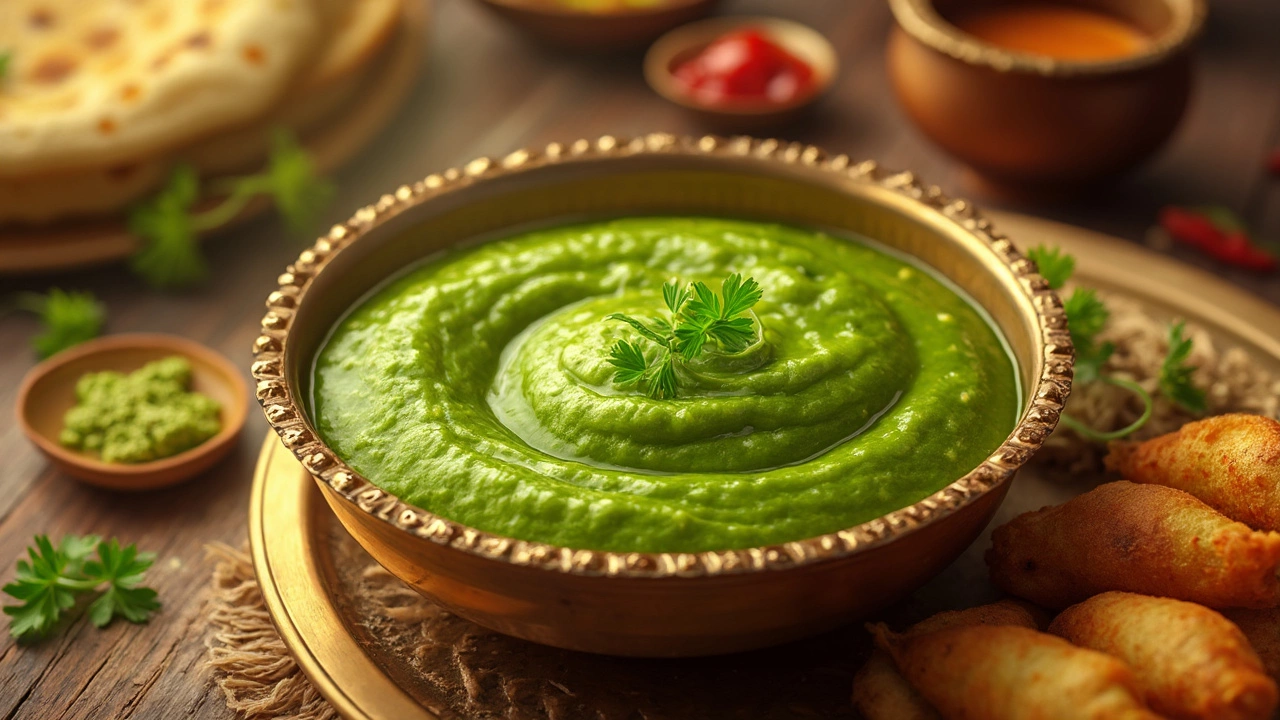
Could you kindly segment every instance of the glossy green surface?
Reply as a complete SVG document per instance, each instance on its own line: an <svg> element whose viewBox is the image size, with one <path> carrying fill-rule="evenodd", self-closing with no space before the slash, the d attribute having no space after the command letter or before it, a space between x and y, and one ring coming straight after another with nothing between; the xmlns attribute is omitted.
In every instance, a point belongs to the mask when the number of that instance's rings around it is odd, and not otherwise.
<svg viewBox="0 0 1280 720"><path fill-rule="evenodd" d="M326 442L368 479L413 504L467 525L507 536L579 548L625 551L692 551L746 547L795 540L853 526L926 497L975 467L1002 442L1015 423L1020 399L1008 351L982 314L928 272L872 247L808 230L749 222L700 218L635 218L535 232L438 257L377 291L341 322L317 360L314 382L315 421ZM608 348L618 339L637 339L628 325L603 319L613 311L641 317L664 317L660 285L673 277L718 285L730 271L756 278L765 293L755 309L764 340L737 357L708 352L693 364L693 381L673 400L658 400L613 384Z"/></svg>

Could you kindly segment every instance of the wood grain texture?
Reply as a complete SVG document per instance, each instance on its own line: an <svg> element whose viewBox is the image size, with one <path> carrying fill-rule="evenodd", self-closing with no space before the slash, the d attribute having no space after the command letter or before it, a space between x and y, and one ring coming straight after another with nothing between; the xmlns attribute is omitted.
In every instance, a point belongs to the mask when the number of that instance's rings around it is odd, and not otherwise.
<svg viewBox="0 0 1280 720"><path fill-rule="evenodd" d="M102 632L91 627L79 607L63 633L35 646L18 646L6 636L0 640L0 718L231 718L203 666L205 629L202 620L211 565L204 560L203 544L216 540L235 545L243 541L252 465L267 424L254 412L232 456L191 484L147 494L123 495L92 489L54 471L22 437L10 415L20 378L36 360L25 347L36 323L25 315L0 316L0 584L13 578L13 561L36 532L118 535L161 556L150 575L165 607L149 626L116 623ZM1197 97L1185 123L1168 149L1150 165L1093 195L1035 207L1010 205L985 194L962 168L927 144L896 107L884 75L883 48L891 20L885 4L867 0L812 0L802 3L739 0L725 2L725 12L775 14L806 22L827 34L841 54L841 73L831 94L810 118L780 130L779 135L914 171L958 196L1049 217L1140 241L1160 205L1167 203L1223 203L1242 213L1262 237L1280 241L1280 181L1265 174L1264 154L1280 142L1280 46L1272 37L1280 22L1280 5L1271 0L1232 0L1215 4L1201 57ZM365 156L338 175L341 189L326 218L335 221L401 183L484 154L501 155L517 147L608 133L630 135L658 130L698 134L706 129L650 92L641 78L639 56L588 59L562 55L529 43L468 0L439 0L426 70L406 107ZM92 289L110 306L109 332L152 331L178 333L210 345L247 370L262 303L279 273L303 246L270 217L212 240L207 249L214 279L202 289L166 296L146 290L120 266L40 277L0 277L0 292L60 287ZM1275 302L1280 302L1280 281L1216 267L1178 248L1174 254L1217 271Z"/></svg>

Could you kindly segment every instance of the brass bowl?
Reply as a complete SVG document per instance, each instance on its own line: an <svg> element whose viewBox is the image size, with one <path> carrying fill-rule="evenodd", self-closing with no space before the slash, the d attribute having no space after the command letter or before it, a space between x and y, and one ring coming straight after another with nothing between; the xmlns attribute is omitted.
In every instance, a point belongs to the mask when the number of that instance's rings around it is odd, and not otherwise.
<svg viewBox="0 0 1280 720"><path fill-rule="evenodd" d="M668 30L706 16L720 0L668 0L652 6L596 12L558 6L550 0L477 0L484 6L537 40L560 48L588 52L615 52L642 48Z"/></svg>
<svg viewBox="0 0 1280 720"><path fill-rule="evenodd" d="M946 16L971 0L889 0L897 22L887 45L887 64L891 83L904 110L931 140L997 185L1016 190L1031 185L1067 189L1120 173L1150 156L1169 138L1185 112L1191 87L1190 53L1206 17L1204 0L1073 0L1084 6L1102 9L1130 22L1153 38L1150 47L1140 54L1109 61L1068 61L1010 51L984 43L948 22Z"/></svg>
<svg viewBox="0 0 1280 720"><path fill-rule="evenodd" d="M838 69L838 60L834 47L820 32L800 23L779 18L734 16L714 18L682 26L665 34L652 45L644 58L644 76L651 88L665 99L688 110L705 123L716 128L729 128L739 131L751 130L778 125L793 120L827 92L834 82ZM811 91L786 103L774 103L762 100L721 105L705 105L690 97L673 73L680 64L692 58L717 39L728 33L748 28L757 28L775 42L812 67L814 84Z"/></svg>
<svg viewBox="0 0 1280 720"><path fill-rule="evenodd" d="M500 160L482 158L399 188L331 230L289 267L269 297L252 368L259 400L272 427L317 481L338 519L370 554L396 576L456 614L492 629L530 640L576 650L632 656L693 656L757 648L824 631L874 612L910 592L950 563L992 518L1015 472L1054 429L1071 384L1072 350L1060 301L1028 261L965 201L951 199L907 173L893 173L812 147L744 137L694 139L655 134L628 141L610 136L515 152ZM408 505L351 470L318 436L306 412L311 363L336 321L370 289L400 269L453 244L540 224L648 213L710 214L795 223L863 234L914 256L944 273L988 310L1012 347L1025 396L1021 420L1008 439L974 470L922 501L872 521L831 534L765 547L702 553L621 553L559 547L491 535Z"/></svg>

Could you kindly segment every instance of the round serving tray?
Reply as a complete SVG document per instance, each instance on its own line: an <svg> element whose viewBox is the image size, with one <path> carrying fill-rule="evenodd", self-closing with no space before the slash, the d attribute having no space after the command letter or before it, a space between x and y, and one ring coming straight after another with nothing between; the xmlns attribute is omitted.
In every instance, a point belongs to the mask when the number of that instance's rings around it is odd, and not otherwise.
<svg viewBox="0 0 1280 720"><path fill-rule="evenodd" d="M301 140L321 172L331 174L351 159L389 123L415 83L420 71L428 37L431 0L411 0L403 4L402 17L393 35L386 41L389 45L387 55L377 61L381 66L374 74L374 80L349 103L349 109L336 120L304 135ZM79 221L36 228L0 227L0 274L33 273L106 263L128 257L137 250L137 239L128 233L121 217ZM260 214L269 207L264 203L253 203L229 225L236 225Z"/></svg>
<svg viewBox="0 0 1280 720"><path fill-rule="evenodd" d="M432 720L439 718L553 716L632 717L636 709L664 717L854 717L849 695L853 673L867 646L866 634L855 626L782 647L733 656L677 660L641 660L597 657L532 644L491 633L441 611L420 622L419 636L407 637L372 619L368 599L361 594L363 572L373 561L342 529L307 473L272 433L265 440L256 470L249 517L253 562L267 607L283 639L308 677L344 718L363 720ZM1138 300L1154 314L1185 318L1210 332L1219 347L1241 347L1274 373L1280 374L1280 309L1210 274L1120 240L1069 226L1014 214L986 213L998 228L1025 249L1042 243L1060 246L1077 257L1077 279L1084 284ZM978 604L995 597L981 556L990 541L985 532L956 562L888 615L911 620L942 609ZM1082 486L1038 478L1034 466L1020 472L992 527L1026 510L1064 501ZM508 713L517 704L524 712Z"/></svg>

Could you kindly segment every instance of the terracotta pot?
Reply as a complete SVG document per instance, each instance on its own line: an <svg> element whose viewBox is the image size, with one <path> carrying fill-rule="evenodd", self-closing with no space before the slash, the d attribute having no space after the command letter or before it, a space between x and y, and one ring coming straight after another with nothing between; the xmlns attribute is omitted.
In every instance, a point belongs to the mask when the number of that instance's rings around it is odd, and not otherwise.
<svg viewBox="0 0 1280 720"><path fill-rule="evenodd" d="M577 650L634 656L690 656L744 650L795 639L864 617L909 593L951 562L992 518L1014 473L1053 430L1070 387L1072 352L1060 301L1028 261L967 204L922 184L911 173L892 173L808 146L747 138L682 138L657 134L628 141L609 136L514 153L500 161L483 158L387 194L303 252L271 295L252 369L260 402L272 427L317 481L344 527L389 571L456 614L489 628L530 640ZM1020 423L980 466L929 497L885 516L838 532L771 546L696 553L627 553L560 547L491 535L412 506L372 484L344 463L320 438L306 412L312 361L338 318L371 288L408 265L451 245L479 237L501 236L532 225L651 213L734 216L830 228L860 234L917 257L950 278L987 310L1010 344L1025 395Z"/></svg>
<svg viewBox="0 0 1280 720"><path fill-rule="evenodd" d="M956 0L890 0L897 23L887 45L887 65L892 85L905 111L931 140L996 184L1015 189L1027 186L1072 187L1120 173L1150 156L1169 138L1185 112L1191 88L1191 48L1205 20L1204 0L1076 0L1126 19L1155 39L1144 53L1115 60L1090 62L1061 60L1009 51L985 43L959 30L945 18L963 4Z"/></svg>

